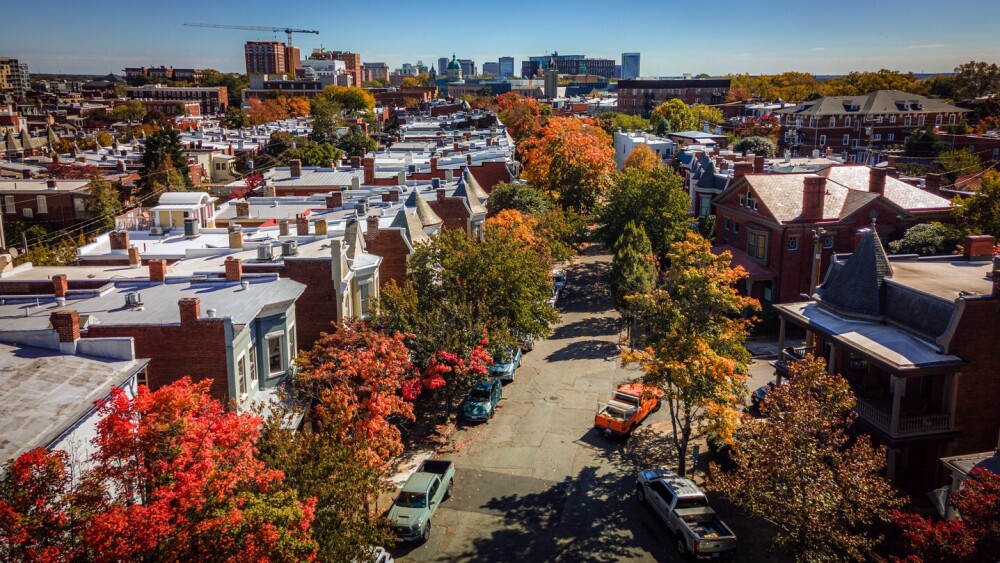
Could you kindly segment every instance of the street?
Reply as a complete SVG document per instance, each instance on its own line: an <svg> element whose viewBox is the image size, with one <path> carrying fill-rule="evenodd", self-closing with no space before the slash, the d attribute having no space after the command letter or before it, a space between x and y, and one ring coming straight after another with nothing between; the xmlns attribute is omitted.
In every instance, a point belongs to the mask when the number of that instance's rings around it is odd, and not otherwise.
<svg viewBox="0 0 1000 563"><path fill-rule="evenodd" d="M435 516L430 540L424 545L399 545L391 551L399 561L680 561L668 532L653 513L633 499L636 470L657 465L671 467L669 443L658 432L669 431L669 417L666 407L648 418L629 440L608 439L591 428L598 401L607 400L617 385L641 375L637 368L622 369L617 357L618 317L606 292L606 275L610 256L596 253L593 247L568 268L568 285L559 303L562 317L550 338L538 341L534 350L526 354L513 382L506 385L495 418L484 424L463 426L454 434L452 452L437 456L455 461L457 471L453 497L444 503ZM751 553L765 547L766 534L745 529L731 523L741 541L741 560L751 560ZM735 510L726 503L715 507L717 496L711 496L713 505L728 522ZM769 375L763 367L756 367L751 390Z"/></svg>

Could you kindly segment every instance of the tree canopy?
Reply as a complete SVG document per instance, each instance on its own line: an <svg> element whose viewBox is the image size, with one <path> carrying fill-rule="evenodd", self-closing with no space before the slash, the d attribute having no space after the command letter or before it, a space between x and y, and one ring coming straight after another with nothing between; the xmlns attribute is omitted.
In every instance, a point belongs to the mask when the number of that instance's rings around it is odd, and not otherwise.
<svg viewBox="0 0 1000 563"><path fill-rule="evenodd" d="M585 213L592 209L608 185L610 175L615 168L614 153L610 138L605 131L588 120L573 118L550 118L544 126L540 136L527 140L524 145L525 176L531 185L553 196L560 205Z"/></svg>
<svg viewBox="0 0 1000 563"><path fill-rule="evenodd" d="M651 171L664 167L663 158L655 152L646 143L642 143L637 145L627 157L624 162L624 169L633 168L645 171Z"/></svg>
<svg viewBox="0 0 1000 563"><path fill-rule="evenodd" d="M597 213L598 228L596 234L609 248L614 249L628 222L633 221L642 226L652 245L652 251L659 256L665 255L674 243L683 240L690 226L690 199L683 187L683 180L673 171L664 167L649 171L633 168L625 169L614 174L612 183Z"/></svg>
<svg viewBox="0 0 1000 563"><path fill-rule="evenodd" d="M553 203L544 193L527 184L519 183L500 183L495 185L489 196L488 204L489 214L493 216L507 209L514 209L526 214L537 215L543 213L552 207Z"/></svg>
<svg viewBox="0 0 1000 563"><path fill-rule="evenodd" d="M954 78L955 92L959 97L968 99L993 94L1000 93L1000 68L997 64L974 60L967 63L960 65L954 69L955 73Z"/></svg>
<svg viewBox="0 0 1000 563"><path fill-rule="evenodd" d="M767 157L774 157L777 151L775 144L772 140L766 137L756 136L741 138L733 147L733 151L741 153L745 155L750 153Z"/></svg>
<svg viewBox="0 0 1000 563"><path fill-rule="evenodd" d="M356 87L330 85L325 87L323 91L323 97L340 105L346 112L353 113L367 113L373 111L375 106L375 100L373 95L362 88Z"/></svg>
<svg viewBox="0 0 1000 563"><path fill-rule="evenodd" d="M935 256L952 254L963 239L961 231L951 225L946 225L939 222L929 222L915 225L906 230L902 238L898 240L890 242L888 246L891 253L896 254L917 254L921 256Z"/></svg>
<svg viewBox="0 0 1000 563"><path fill-rule="evenodd" d="M953 208L953 214L956 218L958 223L966 232L971 234L992 235L1000 238L1000 174L993 170L989 170L982 174L980 187L974 194L966 197L958 196L952 200Z"/></svg>
<svg viewBox="0 0 1000 563"><path fill-rule="evenodd" d="M145 192L158 192L166 189L183 190L193 186L189 173L187 159L178 132L169 126L158 130L147 138L144 147L140 182Z"/></svg>
<svg viewBox="0 0 1000 563"><path fill-rule="evenodd" d="M609 291L616 308L627 322L631 322L637 314L634 310L635 301L627 299L629 296L649 293L654 289L658 270L657 263L649 240L642 226L633 221L628 221L614 249L614 254L609 273Z"/></svg>

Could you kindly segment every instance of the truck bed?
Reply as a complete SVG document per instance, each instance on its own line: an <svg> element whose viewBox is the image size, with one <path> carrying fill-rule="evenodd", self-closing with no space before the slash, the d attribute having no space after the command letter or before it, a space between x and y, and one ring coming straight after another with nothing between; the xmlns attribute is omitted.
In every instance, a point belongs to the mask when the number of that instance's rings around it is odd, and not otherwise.
<svg viewBox="0 0 1000 563"><path fill-rule="evenodd" d="M421 472L432 473L440 475L444 475L449 472L453 465L454 462L442 460L425 460L416 471Z"/></svg>

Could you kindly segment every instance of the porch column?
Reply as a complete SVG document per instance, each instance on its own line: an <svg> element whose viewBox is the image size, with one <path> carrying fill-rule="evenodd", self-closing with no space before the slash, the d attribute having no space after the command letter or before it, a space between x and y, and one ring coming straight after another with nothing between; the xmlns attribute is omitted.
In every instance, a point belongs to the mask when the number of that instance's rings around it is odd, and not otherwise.
<svg viewBox="0 0 1000 563"><path fill-rule="evenodd" d="M830 355L829 359L827 363L827 373L831 375L837 373L835 372L836 366L836 359L838 350L836 346L831 341L830 348Z"/></svg>
<svg viewBox="0 0 1000 563"><path fill-rule="evenodd" d="M786 320L784 316L779 316L779 328L778 347L779 349L777 359L778 363L783 362L786 337ZM779 370L775 370L776 385L781 385L782 381L782 376Z"/></svg>
<svg viewBox="0 0 1000 563"><path fill-rule="evenodd" d="M906 379L893 374L891 377L891 386L893 390L892 401L892 407L890 423L890 433L894 434L898 433L901 413L901 400L905 393Z"/></svg>
<svg viewBox="0 0 1000 563"><path fill-rule="evenodd" d="M895 478L895 471L897 451L892 448L887 448L887 454L886 475L889 482L894 482Z"/></svg>
<svg viewBox="0 0 1000 563"><path fill-rule="evenodd" d="M948 427L950 431L955 428L955 422L958 386L961 372L948 373L946 384L946 395L945 399L947 402L946 406L949 417L949 423Z"/></svg>

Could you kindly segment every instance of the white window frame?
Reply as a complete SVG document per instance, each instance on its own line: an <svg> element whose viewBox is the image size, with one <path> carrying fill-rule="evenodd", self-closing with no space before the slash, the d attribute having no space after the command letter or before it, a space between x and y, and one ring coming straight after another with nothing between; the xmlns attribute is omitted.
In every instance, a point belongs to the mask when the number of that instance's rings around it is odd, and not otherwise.
<svg viewBox="0 0 1000 563"><path fill-rule="evenodd" d="M848 146L850 143L850 135L848 134L844 134L843 139L843 143L841 143L845 146Z"/></svg>
<svg viewBox="0 0 1000 563"><path fill-rule="evenodd" d="M918 118L918 126L924 126L925 124L925 116L923 115L919 115Z"/></svg>
<svg viewBox="0 0 1000 563"><path fill-rule="evenodd" d="M753 229L748 229L746 248L747 255L752 259L757 261L766 262L767 258L767 254L768 236L766 232L751 230ZM755 249L759 249L760 257L751 252L751 245ZM761 244L751 244L752 241L757 241Z"/></svg>
<svg viewBox="0 0 1000 563"><path fill-rule="evenodd" d="M943 117L940 113L935 116L935 125L942 125L943 121Z"/></svg>
<svg viewBox="0 0 1000 563"><path fill-rule="evenodd" d="M246 354L244 353L237 358L236 365L236 387L237 395L240 400L244 400L248 394L247 373L246 358Z"/></svg>
<svg viewBox="0 0 1000 563"><path fill-rule="evenodd" d="M881 133L875 133L873 136L873 141L881 141Z"/></svg>
<svg viewBox="0 0 1000 563"><path fill-rule="evenodd" d="M4 198L5 211L9 214L16 214L15 197L11 195L5 195Z"/></svg>
<svg viewBox="0 0 1000 563"><path fill-rule="evenodd" d="M28 218L33 218L33 212L31 208L27 207L23 208L22 209L22 213L23 217Z"/></svg>
<svg viewBox="0 0 1000 563"><path fill-rule="evenodd" d="M836 118L835 116L831 116L829 120L829 127L836 127Z"/></svg>
<svg viewBox="0 0 1000 563"><path fill-rule="evenodd" d="M893 115L889 117L889 123L891 124L895 124L897 120L897 116Z"/></svg>
<svg viewBox="0 0 1000 563"><path fill-rule="evenodd" d="M46 196L42 195L37 195L36 200L37 214L48 214L47 204L47 200Z"/></svg>
<svg viewBox="0 0 1000 563"><path fill-rule="evenodd" d="M287 364L285 361L285 348L286 344L285 333L277 332L265 335L267 371L269 376L275 376L284 373L287 369ZM277 341L278 345L278 369L273 369L272 363L271 344L272 341Z"/></svg>
<svg viewBox="0 0 1000 563"><path fill-rule="evenodd" d="M825 146L826 144L826 135L820 135L819 140L819 146Z"/></svg>
<svg viewBox="0 0 1000 563"><path fill-rule="evenodd" d="M851 118L850 116L846 116L845 119L844 123L845 127L850 127L851 125Z"/></svg>
<svg viewBox="0 0 1000 563"><path fill-rule="evenodd" d="M894 133L888 133L887 136L887 141L894 141L894 137L895 137Z"/></svg>
<svg viewBox="0 0 1000 563"><path fill-rule="evenodd" d="M906 115L904 119L904 126L908 126L907 127L911 126L912 122L912 118L910 115Z"/></svg>
<svg viewBox="0 0 1000 563"><path fill-rule="evenodd" d="M246 354L248 359L247 364L247 374L250 382L249 385L250 388L256 388L258 384L259 374L257 364L257 352L255 344L252 342L249 347Z"/></svg>
<svg viewBox="0 0 1000 563"><path fill-rule="evenodd" d="M949 116L949 125L955 125L957 120L957 116L953 114Z"/></svg>

